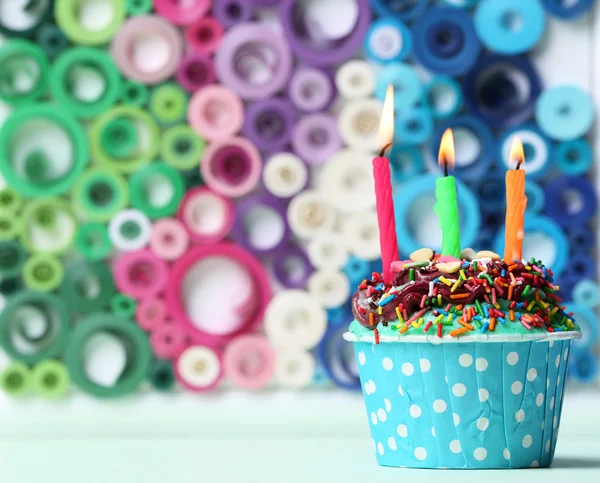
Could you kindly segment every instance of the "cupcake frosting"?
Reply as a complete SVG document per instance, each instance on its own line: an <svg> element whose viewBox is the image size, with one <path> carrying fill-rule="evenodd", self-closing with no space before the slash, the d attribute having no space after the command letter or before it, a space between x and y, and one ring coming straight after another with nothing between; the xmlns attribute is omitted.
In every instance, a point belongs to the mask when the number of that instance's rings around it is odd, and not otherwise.
<svg viewBox="0 0 600 483"><path fill-rule="evenodd" d="M539 260L502 261L498 255L489 251L475 253L467 248L461 255L462 259L435 255L430 249L421 249L411 255L411 260L392 262L393 283L385 284L380 273L373 273L371 279L362 282L352 300L352 309L355 319L348 330L359 340L389 341L420 338L453 338L457 341L476 337L488 340L496 337L503 340L528 338L541 339L554 335L558 338L580 337L579 328L562 303L552 271Z"/></svg>

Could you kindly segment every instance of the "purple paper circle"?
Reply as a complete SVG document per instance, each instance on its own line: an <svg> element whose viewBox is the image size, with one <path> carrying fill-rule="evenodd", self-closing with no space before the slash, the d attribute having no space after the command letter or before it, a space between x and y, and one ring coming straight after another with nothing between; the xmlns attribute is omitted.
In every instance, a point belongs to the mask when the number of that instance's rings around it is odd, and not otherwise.
<svg viewBox="0 0 600 483"><path fill-rule="evenodd" d="M335 92L332 75L318 68L306 66L302 66L297 68L291 77L288 88L288 95L293 104L300 110L304 112L317 112L326 110L331 104L334 98Z"/></svg>
<svg viewBox="0 0 600 483"><path fill-rule="evenodd" d="M255 195L246 198L239 202L236 207L236 216L234 225L231 234L232 238L240 245L258 254L267 254L278 250L288 240L290 232L286 216L286 205L280 200L269 195ZM283 230L281 238L272 246L264 247L260 247L253 245L246 228L247 218L255 207L264 207L276 213L279 217L283 225Z"/></svg>
<svg viewBox="0 0 600 483"><path fill-rule="evenodd" d="M253 142L260 150L276 152L283 150L289 143L291 138L294 121L294 109L291 103L285 99L277 98L272 98L258 101L247 106L245 116L244 125L242 130L245 136Z"/></svg>
<svg viewBox="0 0 600 483"><path fill-rule="evenodd" d="M292 145L296 154L309 164L321 164L325 162L334 154L342 148L342 142L339 133L336 119L331 115L324 113L319 113L303 117L295 126L292 137Z"/></svg>
<svg viewBox="0 0 600 483"><path fill-rule="evenodd" d="M282 245L273 258L273 273L278 282L288 289L305 289L309 279L314 270L314 268L304 250L292 243ZM300 272L295 275L290 265L295 264L299 266Z"/></svg>
<svg viewBox="0 0 600 483"><path fill-rule="evenodd" d="M213 15L217 18L224 28L228 29L238 24L250 21L252 17L252 7L247 0L213 0L212 9Z"/></svg>
<svg viewBox="0 0 600 483"><path fill-rule="evenodd" d="M209 57L199 53L192 53L185 56L180 63L176 75L176 80L188 92L192 93L209 84L211 84L215 81L214 66L212 61Z"/></svg>
<svg viewBox="0 0 600 483"><path fill-rule="evenodd" d="M271 97L281 90L286 84L290 74L293 59L286 42L281 36L263 25L258 23L248 23L235 26L227 32L215 56L215 63L217 76L222 83L228 86L245 99L252 100ZM257 76L255 66L260 63L268 71L268 78L263 80L264 72ZM253 73L259 79L253 78Z"/></svg>
<svg viewBox="0 0 600 483"><path fill-rule="evenodd" d="M282 0L279 8L281 21L285 36L293 51L302 59L311 65L329 65L339 63L352 57L360 48L371 21L371 11L368 0L356 0L359 9L357 21L349 35L337 41L332 41L325 45L321 43L312 45L308 36L302 13L298 8L300 2L296 0Z"/></svg>

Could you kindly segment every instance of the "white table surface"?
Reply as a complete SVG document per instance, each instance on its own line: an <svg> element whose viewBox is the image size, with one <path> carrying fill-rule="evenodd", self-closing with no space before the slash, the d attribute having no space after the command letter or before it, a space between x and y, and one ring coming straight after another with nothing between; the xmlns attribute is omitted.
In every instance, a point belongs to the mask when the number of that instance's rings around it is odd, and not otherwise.
<svg viewBox="0 0 600 483"><path fill-rule="evenodd" d="M37 400L20 403L3 402L0 414L0 483L95 483L272 482L342 482L435 481L510 481L578 483L600 482L600 394L567 395L554 467L550 469L497 471L405 470L379 467L375 462L361 396L333 391L328 393L305 393L300 397L294 393L272 393L252 395L231 392L200 397L181 394L158 397L152 393L122 401L95 402L79 395L64 403L54 405Z"/></svg>

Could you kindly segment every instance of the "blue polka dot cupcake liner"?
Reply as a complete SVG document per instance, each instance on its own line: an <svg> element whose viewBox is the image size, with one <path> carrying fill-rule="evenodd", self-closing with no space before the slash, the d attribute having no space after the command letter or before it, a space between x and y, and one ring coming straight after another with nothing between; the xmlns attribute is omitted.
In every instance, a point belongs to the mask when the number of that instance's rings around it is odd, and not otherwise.
<svg viewBox="0 0 600 483"><path fill-rule="evenodd" d="M545 341L438 343L406 343L398 342L375 344L357 341L354 345L375 454L379 465L394 467L467 469L546 467L551 465L557 440L571 340L543 340Z"/></svg>

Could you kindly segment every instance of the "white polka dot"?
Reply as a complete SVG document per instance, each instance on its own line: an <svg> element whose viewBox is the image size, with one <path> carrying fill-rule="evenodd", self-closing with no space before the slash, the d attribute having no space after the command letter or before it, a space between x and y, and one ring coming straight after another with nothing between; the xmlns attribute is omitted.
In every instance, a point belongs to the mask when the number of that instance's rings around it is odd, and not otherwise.
<svg viewBox="0 0 600 483"><path fill-rule="evenodd" d="M431 364L429 360L424 358L423 358L421 359L420 360L420 367L422 372L428 372L431 368Z"/></svg>
<svg viewBox="0 0 600 483"><path fill-rule="evenodd" d="M445 379L446 384L448 384L448 378L446 374Z"/></svg>
<svg viewBox="0 0 600 483"><path fill-rule="evenodd" d="M401 385L398 386L398 391L401 396L404 396L404 391Z"/></svg>
<svg viewBox="0 0 600 483"><path fill-rule="evenodd" d="M460 365L464 367L468 367L472 365L473 361L473 357L469 354L465 353L459 357L459 361Z"/></svg>
<svg viewBox="0 0 600 483"><path fill-rule="evenodd" d="M427 455L427 452L425 448L423 447L417 447L414 452L415 457L419 460L421 461L426 459Z"/></svg>
<svg viewBox="0 0 600 483"><path fill-rule="evenodd" d="M556 429L558 425L558 417L555 415L553 419L553 428Z"/></svg>
<svg viewBox="0 0 600 483"><path fill-rule="evenodd" d="M542 421L541 426L542 431L544 430L545 422L546 421Z"/></svg>
<svg viewBox="0 0 600 483"><path fill-rule="evenodd" d="M480 372L486 371L488 367L488 363L487 359L483 358L479 358L477 359L476 360L476 370Z"/></svg>
<svg viewBox="0 0 600 483"><path fill-rule="evenodd" d="M381 455L385 454L384 453L384 448L381 442L380 442L377 444L378 452Z"/></svg>
<svg viewBox="0 0 600 483"><path fill-rule="evenodd" d="M458 426L460 422L460 418L458 414L454 413L453 414L453 418L455 426Z"/></svg>
<svg viewBox="0 0 600 483"><path fill-rule="evenodd" d="M466 387L463 383L458 383L453 385L452 390L453 394L457 397L463 397L466 393Z"/></svg>
<svg viewBox="0 0 600 483"><path fill-rule="evenodd" d="M560 385L560 374L557 379L557 386Z"/></svg>
<svg viewBox="0 0 600 483"><path fill-rule="evenodd" d="M520 394L521 393L523 388L523 384L519 381L515 381L511 386L511 392L516 395Z"/></svg>
<svg viewBox="0 0 600 483"><path fill-rule="evenodd" d="M509 460L510 458L510 452L507 447L503 451L503 455L506 460Z"/></svg>
<svg viewBox="0 0 600 483"><path fill-rule="evenodd" d="M552 348L554 344L554 342L552 339L549 344L549 347Z"/></svg>
<svg viewBox="0 0 600 483"><path fill-rule="evenodd" d="M376 392L376 386L373 380L370 380L370 386L372 395L373 394Z"/></svg>
<svg viewBox="0 0 600 483"><path fill-rule="evenodd" d="M555 401L555 397L553 395L550 401L550 410L553 410L554 408Z"/></svg>
<svg viewBox="0 0 600 483"><path fill-rule="evenodd" d="M527 377L528 381L533 382L537 377L537 371L535 368L531 368L527 373Z"/></svg>
<svg viewBox="0 0 600 483"><path fill-rule="evenodd" d="M390 412L392 407L391 404L391 403L388 399L384 399L384 401L385 407L387 412Z"/></svg>
<svg viewBox="0 0 600 483"><path fill-rule="evenodd" d="M546 442L545 447L545 451L548 452L550 451L551 441L549 438Z"/></svg>
<svg viewBox="0 0 600 483"><path fill-rule="evenodd" d="M519 356L518 353L513 351L514 352L511 352L507 355L506 360L508 364L513 366L517 364L519 360Z"/></svg>
<svg viewBox="0 0 600 483"><path fill-rule="evenodd" d="M381 408L379 408L377 413L378 417L381 422L385 422L387 419L387 414L385 410Z"/></svg>
<svg viewBox="0 0 600 483"><path fill-rule="evenodd" d="M461 445L459 440L454 440L450 442L449 447L452 452L456 454L461 452L462 450Z"/></svg>
<svg viewBox="0 0 600 483"><path fill-rule="evenodd" d="M408 434L407 427L407 426L403 424L399 424L401 425L398 425L397 430L398 435L403 438L406 438Z"/></svg>
<svg viewBox="0 0 600 483"><path fill-rule="evenodd" d="M442 413L446 411L447 407L447 403L443 400L439 399L435 401L434 400L433 407L434 411L438 413Z"/></svg>
<svg viewBox="0 0 600 483"><path fill-rule="evenodd" d="M546 387L548 390L550 383L549 378L547 378L547 382Z"/></svg>
<svg viewBox="0 0 600 483"><path fill-rule="evenodd" d="M515 418L517 422L521 422L524 421L525 417L525 413L523 409L519 409L515 414Z"/></svg>
<svg viewBox="0 0 600 483"><path fill-rule="evenodd" d="M434 438L436 437L435 429L433 426L431 429L431 433Z"/></svg>
<svg viewBox="0 0 600 483"><path fill-rule="evenodd" d="M522 444L524 448L529 448L532 444L533 440L532 436L528 434L528 435L525 436L522 441Z"/></svg>
<svg viewBox="0 0 600 483"><path fill-rule="evenodd" d="M489 426L489 419L484 417L482 417L478 419L476 424L478 429L481 431L485 431Z"/></svg>
<svg viewBox="0 0 600 483"><path fill-rule="evenodd" d="M564 354L564 361L566 362L568 358L569 350L569 348L566 348Z"/></svg>
<svg viewBox="0 0 600 483"><path fill-rule="evenodd" d="M536 468L540 467L539 461L535 460L531 463L530 467L532 468Z"/></svg>
<svg viewBox="0 0 600 483"><path fill-rule="evenodd" d="M478 461L482 461L486 459L487 457L487 450L481 446L474 451L474 456Z"/></svg>
<svg viewBox="0 0 600 483"><path fill-rule="evenodd" d="M360 351L358 355L358 359L361 366L364 366L366 362L366 357L364 352L362 351Z"/></svg>
<svg viewBox="0 0 600 483"><path fill-rule="evenodd" d="M410 406L409 410L409 414L414 418L419 418L421 415L421 409L418 405L414 404Z"/></svg>
<svg viewBox="0 0 600 483"><path fill-rule="evenodd" d="M489 398L489 392L487 389L483 388L482 388L478 390L479 398L480 402L484 402L488 400Z"/></svg>
<svg viewBox="0 0 600 483"><path fill-rule="evenodd" d="M556 358L555 363L556 368L558 368L560 365L560 354L558 354Z"/></svg>
<svg viewBox="0 0 600 483"><path fill-rule="evenodd" d="M382 364L383 368L387 371L391 371L393 368L393 361L388 357L387 357L382 360Z"/></svg>
<svg viewBox="0 0 600 483"><path fill-rule="evenodd" d="M371 415L371 420L373 425L377 425L378 422L376 413L374 412L372 412Z"/></svg>
<svg viewBox="0 0 600 483"><path fill-rule="evenodd" d="M388 445L391 450L396 450L397 448L396 442L394 438L395 437L389 437L388 440Z"/></svg>
<svg viewBox="0 0 600 483"><path fill-rule="evenodd" d="M546 354L546 363L548 363L549 359L549 354Z"/></svg>
<svg viewBox="0 0 600 483"><path fill-rule="evenodd" d="M404 375L409 376L411 376L414 372L414 366L410 363L403 363L401 369Z"/></svg>
<svg viewBox="0 0 600 483"><path fill-rule="evenodd" d="M538 394L536 397L536 404L538 407L542 406L544 399L544 394L542 393L538 393Z"/></svg>
<svg viewBox="0 0 600 483"><path fill-rule="evenodd" d="M366 382L364 386L365 392L368 395L375 393L376 387L374 381L370 380Z"/></svg>

